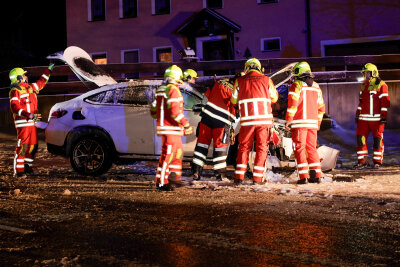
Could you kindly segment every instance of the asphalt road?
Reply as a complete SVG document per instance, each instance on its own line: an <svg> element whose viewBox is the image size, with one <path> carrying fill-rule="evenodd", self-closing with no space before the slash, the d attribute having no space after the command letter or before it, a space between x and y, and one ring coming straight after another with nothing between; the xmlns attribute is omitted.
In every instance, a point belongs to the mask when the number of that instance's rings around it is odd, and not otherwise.
<svg viewBox="0 0 400 267"><path fill-rule="evenodd" d="M209 181L178 188L172 192L159 192L155 190L152 173L147 172L155 167L155 162L141 163L137 165L115 167L107 174L97 178L82 177L72 172L67 160L49 155L41 143L37 163L40 175L20 180L13 179L10 174L14 142L13 137L2 135L0 141L0 266L131 266L144 265L167 266L253 266L286 265L341 266L368 265L400 266L400 196L395 189L391 192L386 192L391 188L373 194L377 179L398 174L398 167L387 167L382 170L368 170L362 181L314 185L303 187L295 185L269 185L261 187L247 185L234 188L230 180L217 184ZM350 170L339 170L338 172L361 177L363 173L355 173ZM184 171L188 174L188 164Z"/></svg>

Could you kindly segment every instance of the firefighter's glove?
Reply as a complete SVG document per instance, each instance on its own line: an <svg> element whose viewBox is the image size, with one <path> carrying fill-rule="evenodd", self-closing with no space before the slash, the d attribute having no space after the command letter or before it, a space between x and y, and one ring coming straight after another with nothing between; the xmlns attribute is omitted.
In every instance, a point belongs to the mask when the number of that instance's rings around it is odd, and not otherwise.
<svg viewBox="0 0 400 267"><path fill-rule="evenodd" d="M386 124L387 123L387 119L385 118L381 118L380 121L381 124Z"/></svg>
<svg viewBox="0 0 400 267"><path fill-rule="evenodd" d="M41 120L42 117L41 114L36 114L30 113L28 117L29 120L32 120L36 122Z"/></svg>
<svg viewBox="0 0 400 267"><path fill-rule="evenodd" d="M184 128L184 135L189 135L193 133L193 130L191 126L189 125L185 125Z"/></svg>
<svg viewBox="0 0 400 267"><path fill-rule="evenodd" d="M49 65L48 69L51 73L54 67L54 64L53 63Z"/></svg>

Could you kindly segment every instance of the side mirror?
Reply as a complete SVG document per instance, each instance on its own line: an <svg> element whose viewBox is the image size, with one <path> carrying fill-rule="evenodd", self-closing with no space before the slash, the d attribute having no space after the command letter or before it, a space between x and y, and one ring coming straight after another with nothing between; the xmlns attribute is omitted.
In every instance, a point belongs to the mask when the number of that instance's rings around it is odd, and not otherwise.
<svg viewBox="0 0 400 267"><path fill-rule="evenodd" d="M194 104L192 108L193 112L201 112L203 109L204 105L202 104Z"/></svg>

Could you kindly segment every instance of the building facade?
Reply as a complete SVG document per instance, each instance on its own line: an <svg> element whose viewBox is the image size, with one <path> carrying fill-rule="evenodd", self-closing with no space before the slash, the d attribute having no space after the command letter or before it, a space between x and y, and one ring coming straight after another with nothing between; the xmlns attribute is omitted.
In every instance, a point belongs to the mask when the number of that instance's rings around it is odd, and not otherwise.
<svg viewBox="0 0 400 267"><path fill-rule="evenodd" d="M338 0L334 1L318 0L66 0L67 31L67 46L79 46L91 54L96 63L175 62L182 61L185 56L185 50L188 46L193 49L198 60L218 60L241 59L255 57L263 59L270 58L288 58L345 55L400 53L400 2L395 0L370 1L366 0Z"/></svg>

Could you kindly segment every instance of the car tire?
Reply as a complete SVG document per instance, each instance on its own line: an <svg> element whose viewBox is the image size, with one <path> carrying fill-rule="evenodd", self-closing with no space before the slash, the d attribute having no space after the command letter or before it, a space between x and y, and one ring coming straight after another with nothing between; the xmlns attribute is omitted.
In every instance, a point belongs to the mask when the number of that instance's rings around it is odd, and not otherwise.
<svg viewBox="0 0 400 267"><path fill-rule="evenodd" d="M113 162L112 159L112 150L110 145L108 141L100 136L96 135L85 135L78 138L72 143L69 157L72 168L77 172L83 175L97 176L102 174L108 171L111 167Z"/></svg>

